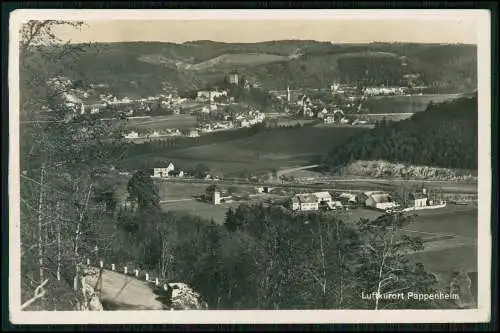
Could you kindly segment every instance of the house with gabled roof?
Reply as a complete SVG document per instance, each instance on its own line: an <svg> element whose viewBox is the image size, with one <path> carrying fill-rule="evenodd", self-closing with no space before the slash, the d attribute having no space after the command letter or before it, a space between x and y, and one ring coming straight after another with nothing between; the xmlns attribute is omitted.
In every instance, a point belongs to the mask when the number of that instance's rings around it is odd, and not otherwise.
<svg viewBox="0 0 500 333"><path fill-rule="evenodd" d="M153 177L158 178L165 178L170 176L170 173L174 171L175 169L173 162L169 161L167 162L161 162L156 166L153 169Z"/></svg>

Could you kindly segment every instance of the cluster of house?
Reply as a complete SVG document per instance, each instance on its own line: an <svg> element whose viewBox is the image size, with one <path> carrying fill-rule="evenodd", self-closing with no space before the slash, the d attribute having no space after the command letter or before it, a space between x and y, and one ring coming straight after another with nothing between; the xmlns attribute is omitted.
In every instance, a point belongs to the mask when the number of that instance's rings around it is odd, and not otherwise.
<svg viewBox="0 0 500 333"><path fill-rule="evenodd" d="M400 204L394 201L389 193L381 191L370 191L361 193L357 195L350 193L342 193L334 197L328 192L324 191L325 192L305 193L297 194L291 198L289 203L290 207L293 211L316 211L321 209L332 210L340 209L344 207L361 205L368 208L386 212L390 212L400 208ZM446 206L446 202L434 202L434 200L430 199L425 188L420 191L411 193L409 197L409 201L403 210L415 210L441 208Z"/></svg>
<svg viewBox="0 0 500 333"><path fill-rule="evenodd" d="M390 87L383 86L379 87L367 87L363 90L363 94L366 96L375 96L394 95L403 95L407 93L407 88L405 87Z"/></svg>
<svg viewBox="0 0 500 333"><path fill-rule="evenodd" d="M227 97L229 93L225 90L220 90L222 91L216 90L209 90L207 91L198 91L196 100L200 102L207 102L211 103L215 102L215 100L222 97Z"/></svg>
<svg viewBox="0 0 500 333"><path fill-rule="evenodd" d="M126 139L152 138L161 137L175 137L182 136L183 134L179 129L169 128L167 129L155 130L151 132L147 131L149 132L140 133L136 131L131 131L123 135Z"/></svg>
<svg viewBox="0 0 500 333"><path fill-rule="evenodd" d="M323 191L325 192L305 193L297 194L293 196L290 200L289 205L292 211L316 211L321 208L325 208L331 210L335 210L343 207L341 200L333 200L332 196L329 192Z"/></svg>
<svg viewBox="0 0 500 333"><path fill-rule="evenodd" d="M259 112L261 111L250 111L246 113L240 113L233 115L224 115L221 120L207 121L200 124L197 128L193 128L183 132L182 135L190 137L197 137L203 134L233 129L242 128L247 128L263 122L265 118L265 113Z"/></svg>

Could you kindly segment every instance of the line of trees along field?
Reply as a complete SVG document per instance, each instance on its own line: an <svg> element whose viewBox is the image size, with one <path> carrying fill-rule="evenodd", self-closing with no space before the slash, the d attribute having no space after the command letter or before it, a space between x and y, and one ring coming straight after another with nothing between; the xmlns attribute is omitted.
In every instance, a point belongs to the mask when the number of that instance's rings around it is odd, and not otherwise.
<svg viewBox="0 0 500 333"><path fill-rule="evenodd" d="M397 231L408 221L406 216L386 216L376 221L361 220L359 225L347 225L341 216L334 217L318 214L296 216L278 207L242 206L229 212L224 226L189 215L161 211L158 207L158 197L148 177L143 174L135 175L128 187L129 200L138 202L138 211L124 209L118 200L113 204L106 179L114 177L108 173L111 165L117 165L124 154L123 128L110 122L101 122L94 116L82 116L73 121L64 121L71 110L58 107L45 83L48 78L43 69L46 63L58 63L53 54L47 55L39 45L54 42L53 30L56 25L69 23L58 21L30 21L23 27L20 66L22 120L26 114L36 123L27 130L23 125L20 151L21 159L21 297L25 310L83 310L87 308L82 285L82 265L86 258L98 258L117 263L133 262L147 269L155 270L169 281L189 283L206 299L212 309L359 308L405 308L419 306L417 302L386 302L361 299L360 291L384 293L398 290L435 291L435 279L420 265L414 265L407 260L406 253L421 248L419 239L396 237ZM43 105L54 110L54 123L35 122ZM66 43L59 57L79 57L78 49ZM41 297L33 294L39 285L44 285L46 293ZM425 307L453 307L453 304L425 303ZM80 23L69 24L78 27Z"/></svg>
<svg viewBox="0 0 500 333"><path fill-rule="evenodd" d="M344 145L335 147L324 159L326 166L332 169L343 166L353 161L360 160L382 160L420 165L459 169L477 169L478 149L478 115L477 94L472 97L464 97L437 104L430 103L425 112L418 112L409 119L392 123L384 121L379 122L376 128L363 132L347 141Z"/></svg>

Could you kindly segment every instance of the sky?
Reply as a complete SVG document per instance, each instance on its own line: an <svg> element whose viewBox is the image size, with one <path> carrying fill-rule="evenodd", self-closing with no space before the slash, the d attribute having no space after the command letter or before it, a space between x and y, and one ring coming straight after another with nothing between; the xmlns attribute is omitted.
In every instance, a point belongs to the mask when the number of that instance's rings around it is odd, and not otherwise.
<svg viewBox="0 0 500 333"><path fill-rule="evenodd" d="M273 40L302 39L343 43L388 42L452 43L477 44L477 30L476 21L468 18L449 18L423 17L416 19L407 18L401 19L376 19L372 18L359 19L354 18L326 19L230 19L219 20L209 19L187 20L172 19L162 20L145 20L141 19L127 20L85 20L87 26L78 31L70 27L59 28L55 33L63 40L70 40L74 43L85 42L161 41L179 43L196 40L209 40L225 42L237 42L248 43Z"/></svg>

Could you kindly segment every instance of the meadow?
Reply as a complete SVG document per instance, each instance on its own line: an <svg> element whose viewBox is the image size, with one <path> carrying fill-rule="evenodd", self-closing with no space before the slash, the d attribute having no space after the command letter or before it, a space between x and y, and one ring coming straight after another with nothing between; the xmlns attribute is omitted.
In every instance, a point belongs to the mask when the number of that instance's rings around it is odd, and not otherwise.
<svg viewBox="0 0 500 333"><path fill-rule="evenodd" d="M155 116L148 118L127 119L126 126L128 129L143 130L158 130L172 128L176 128L180 130L198 126L197 125L197 121L195 117L188 115L167 115L163 116Z"/></svg>
<svg viewBox="0 0 500 333"><path fill-rule="evenodd" d="M438 103L453 99L460 97L460 94L426 94L428 95L406 96L369 97L366 101L364 105L367 110L367 113L371 114L382 113L411 113L425 111L429 102Z"/></svg>
<svg viewBox="0 0 500 333"><path fill-rule="evenodd" d="M261 132L252 136L240 139L173 150L162 153L135 156L134 159L141 160L146 159L152 163L166 159L170 159L183 168L193 168L200 163L207 165L213 173L229 176L238 176L243 172L267 172L275 168L279 169L310 164L328 152L334 145L341 144L351 136L363 130L359 128L315 128L310 125L298 128L279 128Z"/></svg>

